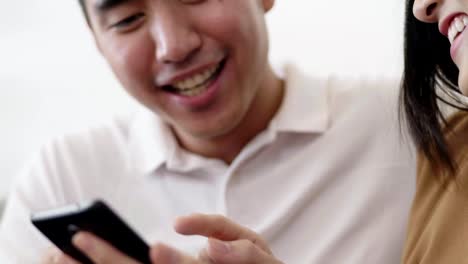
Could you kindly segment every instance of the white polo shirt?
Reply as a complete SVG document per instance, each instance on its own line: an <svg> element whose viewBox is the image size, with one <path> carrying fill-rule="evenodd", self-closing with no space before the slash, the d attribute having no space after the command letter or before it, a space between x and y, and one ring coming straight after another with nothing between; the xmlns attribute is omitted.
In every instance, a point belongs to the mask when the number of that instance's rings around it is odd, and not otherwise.
<svg viewBox="0 0 468 264"><path fill-rule="evenodd" d="M148 243L163 241L180 249L195 254L206 242L204 238L179 236L171 228L175 217L196 212L222 214L262 235L279 259L288 264L317 263L395 264L399 262L404 239L408 212L412 201L415 178L415 158L411 147L401 137L397 121L397 100L398 82L322 79L308 78L290 67L285 73L286 89L283 104L267 129L252 140L229 166L220 160L204 158L181 149L166 125L149 111L114 121L102 127L64 137L46 146L18 179L11 193L0 230L0 263L37 263L40 257L51 244L30 224L29 217L32 212L65 204L101 198L108 202Z"/></svg>

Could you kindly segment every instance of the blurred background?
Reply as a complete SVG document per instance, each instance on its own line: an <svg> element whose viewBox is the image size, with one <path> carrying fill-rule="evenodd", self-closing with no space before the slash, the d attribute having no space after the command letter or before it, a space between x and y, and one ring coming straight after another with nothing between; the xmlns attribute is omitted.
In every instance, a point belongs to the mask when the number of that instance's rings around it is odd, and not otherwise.
<svg viewBox="0 0 468 264"><path fill-rule="evenodd" d="M13 180L30 157L45 142L58 135L99 123L116 114L128 112L137 106L125 93L116 81L97 51L78 6L77 0L16 0L3 2L0 11L0 190L0 199L6 195ZM271 60L275 66L290 63L298 64L304 71L321 76L332 74L351 76L378 76L399 78L402 67L402 55L404 0L335 0L331 1L307 0L277 0L274 10L267 16L271 40Z"/></svg>

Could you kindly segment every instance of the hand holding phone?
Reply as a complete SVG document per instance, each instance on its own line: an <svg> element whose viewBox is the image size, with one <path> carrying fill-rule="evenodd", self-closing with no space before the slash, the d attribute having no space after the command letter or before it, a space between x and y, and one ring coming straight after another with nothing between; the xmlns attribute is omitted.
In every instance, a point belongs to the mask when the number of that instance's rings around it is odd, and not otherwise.
<svg viewBox="0 0 468 264"><path fill-rule="evenodd" d="M32 223L60 249L65 253L84 264L94 264L91 260L74 247L72 243L72 238L78 231L86 231L94 234L109 243L124 254L144 264L151 264L149 253L149 246L109 207L102 200L97 200L85 206L72 205L33 214L31 218Z"/></svg>

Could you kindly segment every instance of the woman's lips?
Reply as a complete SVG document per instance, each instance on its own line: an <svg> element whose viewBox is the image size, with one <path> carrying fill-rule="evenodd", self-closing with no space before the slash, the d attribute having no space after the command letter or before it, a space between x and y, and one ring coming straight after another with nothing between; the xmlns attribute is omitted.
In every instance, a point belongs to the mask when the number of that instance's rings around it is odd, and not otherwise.
<svg viewBox="0 0 468 264"><path fill-rule="evenodd" d="M452 44L450 50L450 54L452 59L456 64L457 59L457 56L460 51L461 45L462 45L466 30L463 30L463 32L459 33L457 37L454 40Z"/></svg>

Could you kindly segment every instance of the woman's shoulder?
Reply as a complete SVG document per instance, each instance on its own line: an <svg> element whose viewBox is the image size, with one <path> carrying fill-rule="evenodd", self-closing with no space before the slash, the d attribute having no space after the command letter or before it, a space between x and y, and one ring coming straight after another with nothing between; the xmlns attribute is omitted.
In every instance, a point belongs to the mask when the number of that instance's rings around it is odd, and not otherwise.
<svg viewBox="0 0 468 264"><path fill-rule="evenodd" d="M465 111L461 110L454 113L450 116L448 117L446 126L444 130L445 134L449 137L447 138L450 139L452 132L457 133L465 131L468 131L468 111Z"/></svg>
<svg viewBox="0 0 468 264"><path fill-rule="evenodd" d="M452 153L453 158L456 162L460 162L460 159L466 157L468 153L468 111L458 111L449 117L447 121L446 125L444 129L444 134L449 148Z"/></svg>
<svg viewBox="0 0 468 264"><path fill-rule="evenodd" d="M440 185L441 181L447 183L443 179L456 179L456 182L461 183L461 181L468 191L468 111L459 111L454 113L449 117L448 117L443 131L448 148L456 169L454 177L447 177L448 170L442 169L421 152L419 152L418 159L418 175L417 180L419 188L425 186Z"/></svg>
<svg viewBox="0 0 468 264"><path fill-rule="evenodd" d="M456 183L458 183L454 185L457 186L457 190L463 190L463 195L468 195L468 111L458 111L451 115L447 120L446 125L444 129L444 133L451 157L454 162L455 168L455 173L454 178Z"/></svg>

